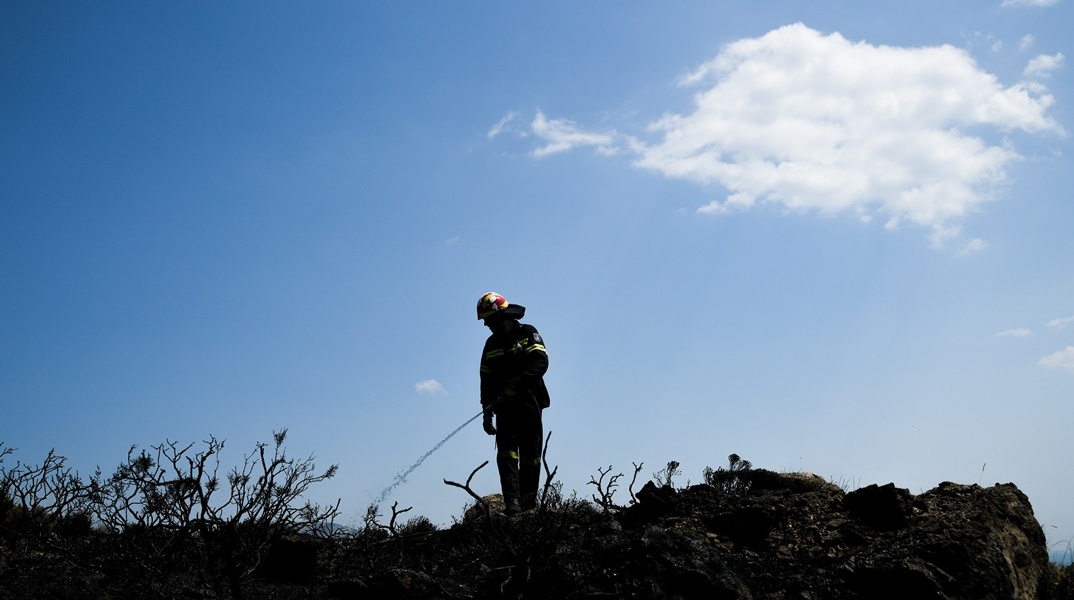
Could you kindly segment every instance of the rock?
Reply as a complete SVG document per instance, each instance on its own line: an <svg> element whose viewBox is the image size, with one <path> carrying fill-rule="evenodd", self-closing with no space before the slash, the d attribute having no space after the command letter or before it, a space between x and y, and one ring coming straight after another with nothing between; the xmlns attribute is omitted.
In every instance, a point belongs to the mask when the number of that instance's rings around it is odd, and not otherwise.
<svg viewBox="0 0 1074 600"><path fill-rule="evenodd" d="M845 496L844 503L851 517L858 519L867 525L878 529L891 530L907 527L912 510L912 496L908 490L895 487L893 483L882 486L872 485L850 492Z"/></svg>
<svg viewBox="0 0 1074 600"><path fill-rule="evenodd" d="M642 524L674 511L678 503L678 493L670 486L658 486L650 480L636 495L638 503L629 508L627 520L632 524Z"/></svg>
<svg viewBox="0 0 1074 600"><path fill-rule="evenodd" d="M502 494L490 494L481 499L487 506L490 514L502 514L506 506ZM480 502L476 502L464 512L463 522L471 522L477 520L486 516L486 507Z"/></svg>

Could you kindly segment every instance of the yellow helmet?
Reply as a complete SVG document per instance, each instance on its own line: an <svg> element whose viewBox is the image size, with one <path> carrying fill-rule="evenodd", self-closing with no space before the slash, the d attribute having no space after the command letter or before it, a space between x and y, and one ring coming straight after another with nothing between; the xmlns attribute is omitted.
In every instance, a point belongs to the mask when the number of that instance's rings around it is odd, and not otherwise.
<svg viewBox="0 0 1074 600"><path fill-rule="evenodd" d="M510 305L508 301L500 294L493 292L488 292L479 299L477 306L477 319L482 320L506 310Z"/></svg>

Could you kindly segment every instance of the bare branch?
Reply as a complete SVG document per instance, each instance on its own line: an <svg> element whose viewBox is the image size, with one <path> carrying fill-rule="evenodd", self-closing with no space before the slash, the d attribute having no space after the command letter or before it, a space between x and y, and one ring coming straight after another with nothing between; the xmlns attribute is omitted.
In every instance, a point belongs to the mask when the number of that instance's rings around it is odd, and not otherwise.
<svg viewBox="0 0 1074 600"><path fill-rule="evenodd" d="M612 472L612 465L605 469L597 469L600 475L599 479L592 478L588 484L596 486L599 497L595 495L591 497L597 504L601 506L606 515L610 514L610 510L621 510L622 507L615 505L613 501L614 494L618 485L618 480L624 476L621 472L617 474L610 476L605 483L605 478Z"/></svg>
<svg viewBox="0 0 1074 600"><path fill-rule="evenodd" d="M485 502L483 498L474 492L470 486L471 481L478 471L488 465L489 461L487 460L473 470L467 479L465 485L444 479L445 484L462 489L475 499L478 504L483 507L487 516L491 519L491 507Z"/></svg>
<svg viewBox="0 0 1074 600"><path fill-rule="evenodd" d="M400 510L398 510L398 501L395 501L392 506L392 516L388 525L384 525L374 522L377 527L388 530L393 538L396 538L400 535L396 528L396 523L399 515L403 514L410 511L412 507Z"/></svg>
<svg viewBox="0 0 1074 600"><path fill-rule="evenodd" d="M643 467L644 463L632 463L634 467L634 473L630 484L628 487L628 491L630 495L632 505L637 503L637 501L633 488L636 482L638 475Z"/></svg>
<svg viewBox="0 0 1074 600"><path fill-rule="evenodd" d="M549 472L549 465L547 459L549 442L550 440L551 430L546 436L544 447L542 453L542 460L546 475L546 479L541 494L541 499L538 514L542 513L546 511L548 507L550 491L552 487L553 481L558 470L558 465Z"/></svg>

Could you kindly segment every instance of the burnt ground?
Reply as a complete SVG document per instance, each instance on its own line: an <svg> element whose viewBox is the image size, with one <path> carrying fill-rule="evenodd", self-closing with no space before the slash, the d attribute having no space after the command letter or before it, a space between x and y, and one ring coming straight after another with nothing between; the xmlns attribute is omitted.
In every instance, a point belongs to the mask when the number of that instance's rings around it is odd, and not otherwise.
<svg viewBox="0 0 1074 600"><path fill-rule="evenodd" d="M495 497L486 498L490 511L479 506L448 530L400 533L378 542L380 556L336 554L326 564L324 595L334 598L545 598L582 599L613 598L768 600L801 599L1072 599L1070 569L1062 570L1049 563L1044 535L1027 498L1013 483L987 487L946 483L917 496L893 485L871 486L848 493L816 476L752 470L716 473L704 484L680 489L648 483L626 508L562 499L552 508L506 517L494 509Z"/></svg>
<svg viewBox="0 0 1074 600"><path fill-rule="evenodd" d="M648 482L622 506L613 503L607 481L598 486L595 502L551 493L542 508L507 517L497 496L483 498L451 527L439 529L420 516L401 524L372 515L360 531L336 531L329 538L290 533L277 537L254 573L234 589L219 585L219 569L197 537L178 538L164 530L134 529L118 534L103 534L81 520L48 529L46 535L20 535L9 517L0 530L0 600L59 598L114 600L125 598L197 599L235 598L269 599L330 598L342 600L411 599L707 599L726 600L917 599L1074 600L1074 567L1060 568L1048 561L1045 538L1027 497L1012 483L986 487L945 483L918 496L889 483L848 492L811 474L777 474L732 461L732 468L705 472L705 483L682 489ZM260 549L232 548L249 554Z"/></svg>

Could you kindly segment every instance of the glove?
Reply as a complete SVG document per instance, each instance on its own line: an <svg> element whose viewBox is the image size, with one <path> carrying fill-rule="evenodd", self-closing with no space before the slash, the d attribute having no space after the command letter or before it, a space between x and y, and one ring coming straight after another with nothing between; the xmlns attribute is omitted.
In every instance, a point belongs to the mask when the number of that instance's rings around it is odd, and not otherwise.
<svg viewBox="0 0 1074 600"><path fill-rule="evenodd" d="M486 434L490 435L494 435L498 432L493 424L493 413L491 409L486 409L483 413L483 428Z"/></svg>

